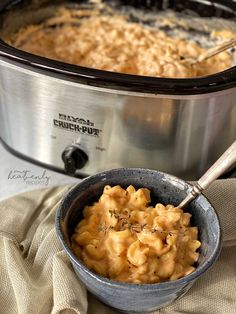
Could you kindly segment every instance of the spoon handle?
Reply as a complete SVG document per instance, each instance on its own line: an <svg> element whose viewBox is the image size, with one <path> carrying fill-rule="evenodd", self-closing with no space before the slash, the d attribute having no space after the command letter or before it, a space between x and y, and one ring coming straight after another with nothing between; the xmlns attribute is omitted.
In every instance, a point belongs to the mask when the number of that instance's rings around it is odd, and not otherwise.
<svg viewBox="0 0 236 314"><path fill-rule="evenodd" d="M199 55L199 57L193 61L192 60L192 65L193 65L200 62L207 60L207 59L212 57L226 50L235 46L236 46L236 38L229 40L222 43L213 48L209 49L205 52Z"/></svg>
<svg viewBox="0 0 236 314"><path fill-rule="evenodd" d="M193 187L192 191L188 194L186 198L178 205L179 208L183 208L185 206L190 202L204 190L208 188L211 183L215 180L221 175L235 163L236 163L236 141L233 142L233 143L221 156L207 171L198 181Z"/></svg>

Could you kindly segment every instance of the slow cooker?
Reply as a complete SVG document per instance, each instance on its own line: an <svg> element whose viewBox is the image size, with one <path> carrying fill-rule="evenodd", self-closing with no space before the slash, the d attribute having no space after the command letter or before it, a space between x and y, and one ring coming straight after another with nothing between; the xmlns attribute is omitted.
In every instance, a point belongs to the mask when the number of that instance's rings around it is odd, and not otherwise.
<svg viewBox="0 0 236 314"><path fill-rule="evenodd" d="M161 170L188 179L196 179L217 159L236 137L236 67L234 66L222 72L207 76L187 79L158 78L116 73L77 66L40 57L17 49L0 40L0 136L6 147L15 154L32 162L75 176L87 176L103 170L120 167L143 167ZM142 7L146 10L165 10L170 8L178 12L185 11L190 14L206 17L218 17L233 21L236 17L236 2L227 0L207 1L134 1L130 0L121 4ZM35 10L40 12L48 5L48 1L9 1L0 1L1 20L0 24L1 32L9 32L25 23L24 15L32 20ZM54 1L52 5L60 5L63 1Z"/></svg>

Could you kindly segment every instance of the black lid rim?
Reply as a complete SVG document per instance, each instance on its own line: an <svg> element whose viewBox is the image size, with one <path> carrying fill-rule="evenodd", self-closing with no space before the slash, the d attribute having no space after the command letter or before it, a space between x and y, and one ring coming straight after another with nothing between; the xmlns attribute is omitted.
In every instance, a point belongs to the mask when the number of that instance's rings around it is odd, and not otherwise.
<svg viewBox="0 0 236 314"><path fill-rule="evenodd" d="M215 74L203 77L179 79L142 76L106 71L83 67L49 59L31 54L20 50L11 46L0 40L0 57L16 63L17 65L45 75L49 75L61 79L96 87L123 91L145 93L151 94L188 95L207 94L232 88L236 86L236 66Z"/></svg>

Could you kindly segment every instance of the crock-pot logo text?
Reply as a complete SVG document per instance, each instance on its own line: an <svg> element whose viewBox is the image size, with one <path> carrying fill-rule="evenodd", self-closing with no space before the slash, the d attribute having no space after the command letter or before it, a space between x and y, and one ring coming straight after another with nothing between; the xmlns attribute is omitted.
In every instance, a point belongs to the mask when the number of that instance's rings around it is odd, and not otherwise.
<svg viewBox="0 0 236 314"><path fill-rule="evenodd" d="M53 119L54 127L55 127L70 131L79 133L92 136L99 137L100 135L101 130L94 127L94 123L92 121L88 120L82 118L69 115L67 115L59 113L58 119Z"/></svg>

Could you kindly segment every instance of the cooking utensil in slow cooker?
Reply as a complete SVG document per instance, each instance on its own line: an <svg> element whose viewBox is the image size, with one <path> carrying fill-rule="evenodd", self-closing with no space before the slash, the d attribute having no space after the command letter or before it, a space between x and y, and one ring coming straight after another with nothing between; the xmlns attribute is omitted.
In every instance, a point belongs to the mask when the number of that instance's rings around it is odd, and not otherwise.
<svg viewBox="0 0 236 314"><path fill-rule="evenodd" d="M226 170L227 170L236 163L236 141L234 141L234 142L224 153L207 171L198 181L193 187L189 194L186 197L178 206L179 208L183 208L184 207L188 204L206 189L208 188L210 184L220 176L224 174Z"/></svg>
<svg viewBox="0 0 236 314"><path fill-rule="evenodd" d="M187 79L173 79L149 77L121 74L81 67L51 60L24 52L8 45L4 41L0 41L0 130L2 140L11 151L41 165L61 171L68 171L77 176L90 175L103 170L121 167L140 167L156 169L174 174L185 179L195 180L201 176L206 170L236 138L236 66L210 76ZM152 12L165 12L169 9L182 14L200 29L195 32L200 36L204 35L204 27L200 28L199 19L212 21L211 25L218 27L223 25L236 26L236 3L232 1L177 1L152 1ZM40 23L54 14L56 4L74 4L78 1L9 1L9 5L0 7L0 32L4 33L17 31L20 27ZM73 170L65 165L71 162L71 158L75 160ZM81 160L86 161L81 168ZM189 35L195 34L193 29ZM81 155L89 156L81 159Z"/></svg>
<svg viewBox="0 0 236 314"><path fill-rule="evenodd" d="M236 38L228 41L224 42L217 46L210 49L209 49L198 56L196 59L192 58L188 58L184 59L185 62L189 62L192 66L194 66L201 62L205 61L214 56L224 51L234 47L236 44Z"/></svg>

